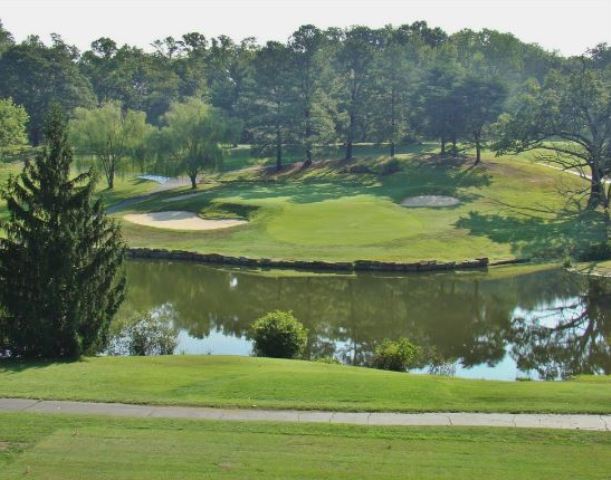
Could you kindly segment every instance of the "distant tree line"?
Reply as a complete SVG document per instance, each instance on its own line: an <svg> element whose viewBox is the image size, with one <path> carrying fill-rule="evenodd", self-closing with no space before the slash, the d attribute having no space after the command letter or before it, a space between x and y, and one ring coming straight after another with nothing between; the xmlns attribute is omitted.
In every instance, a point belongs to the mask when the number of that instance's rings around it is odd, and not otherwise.
<svg viewBox="0 0 611 480"><path fill-rule="evenodd" d="M552 149L565 163L585 168L591 177L590 206L608 204L609 194L602 179L611 171L611 48L602 43L579 57L567 58L533 44L524 43L512 35L486 29L479 31L466 29L450 35L421 21L395 27L374 29L363 26L321 29L309 24L299 27L286 42L271 41L260 46L253 37L237 42L223 35L212 39L194 31L179 38L169 37L153 42L151 53L104 37L93 42L90 49L82 53L55 34L49 46L34 35L17 44L0 23L0 99L7 99L24 108L29 117L28 134L32 146L41 142L42 120L49 104L55 100L83 122L88 110L115 104L138 138L144 138L144 124L165 128L164 137L190 134L178 124L188 111L224 124L212 133L208 119L199 126L213 140L251 144L260 155L274 156L280 170L287 145L301 150L306 168L314 160L318 146L332 143L344 145L346 161L352 159L354 142L384 143L393 157L398 145L423 140L438 140L443 154L455 154L467 145L475 149L475 163L480 161L482 148L493 145L498 152L517 152L533 148ZM210 145L199 146L198 167L214 163L218 155ZM171 152L186 169L193 165L184 143ZM104 159L107 182L112 185L112 167L124 154ZM135 154L148 153L125 140ZM206 104L196 108L194 100ZM93 147L89 153L101 156Z"/></svg>

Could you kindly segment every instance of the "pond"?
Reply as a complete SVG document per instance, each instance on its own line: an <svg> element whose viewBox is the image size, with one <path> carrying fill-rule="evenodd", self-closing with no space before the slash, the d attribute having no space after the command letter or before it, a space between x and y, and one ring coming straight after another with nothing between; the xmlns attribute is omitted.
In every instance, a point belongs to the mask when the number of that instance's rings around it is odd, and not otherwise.
<svg viewBox="0 0 611 480"><path fill-rule="evenodd" d="M275 309L290 310L310 331L309 358L334 357L345 363L363 365L370 359L376 343L386 338L406 337L427 352L427 362L418 372L439 373L461 377L511 380L527 378L560 378L581 373L611 373L611 280L586 277L555 268L512 267L486 272L479 271L405 275L379 274L318 274L303 272L255 271L167 261L130 261L127 266L128 294L119 315L127 316L157 309L170 310L180 331L177 353L249 355L253 347L248 335L249 325L262 314Z"/></svg>

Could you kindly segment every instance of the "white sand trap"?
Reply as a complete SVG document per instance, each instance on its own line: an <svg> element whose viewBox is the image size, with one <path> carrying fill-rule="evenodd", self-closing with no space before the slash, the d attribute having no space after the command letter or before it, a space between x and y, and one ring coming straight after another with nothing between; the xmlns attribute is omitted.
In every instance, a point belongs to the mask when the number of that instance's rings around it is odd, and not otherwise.
<svg viewBox="0 0 611 480"><path fill-rule="evenodd" d="M408 197L401 202L401 205L407 207L445 207L458 205L460 202L457 198L449 196L433 195L424 195L420 196Z"/></svg>
<svg viewBox="0 0 611 480"><path fill-rule="evenodd" d="M123 217L126 221L141 225L165 229L199 231L224 229L241 225L248 223L247 221L230 219L220 220L206 220L191 212L181 211L166 211L162 212L154 212L143 214L128 214Z"/></svg>

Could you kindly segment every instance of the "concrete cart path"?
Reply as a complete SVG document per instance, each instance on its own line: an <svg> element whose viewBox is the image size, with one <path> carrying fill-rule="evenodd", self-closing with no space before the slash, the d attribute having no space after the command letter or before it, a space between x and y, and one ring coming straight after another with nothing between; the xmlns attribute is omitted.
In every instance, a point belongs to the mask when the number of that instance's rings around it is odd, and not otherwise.
<svg viewBox="0 0 611 480"><path fill-rule="evenodd" d="M343 423L362 425L393 426L466 426L565 429L576 430L611 431L611 415L555 414L515 414L493 413L385 413L278 410L232 409L196 407L165 406L83 402L0 398L0 412L21 412L83 414L157 418L177 418L201 420L248 421Z"/></svg>

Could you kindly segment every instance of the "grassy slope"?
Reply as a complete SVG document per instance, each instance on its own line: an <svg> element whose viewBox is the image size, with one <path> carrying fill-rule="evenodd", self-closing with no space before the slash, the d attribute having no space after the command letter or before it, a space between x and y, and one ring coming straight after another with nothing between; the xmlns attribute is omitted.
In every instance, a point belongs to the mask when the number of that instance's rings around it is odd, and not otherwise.
<svg viewBox="0 0 611 480"><path fill-rule="evenodd" d="M244 357L216 356L170 356L166 357L113 357L88 358L80 362L47 364L0 362L0 396L141 403L281 408L377 411L454 411L611 413L611 377L588 377L568 382L501 382L458 379L445 377L387 372L364 368L308 362Z"/></svg>
<svg viewBox="0 0 611 480"><path fill-rule="evenodd" d="M0 414L0 467L3 479L27 478L51 480L90 479L199 479L204 478L227 479L402 479L505 480L531 478L557 480L580 478L592 480L607 478L611 467L611 437L606 433L494 429L357 427L346 425L293 425L289 424L210 422L151 419L120 419L56 415Z"/></svg>
<svg viewBox="0 0 611 480"><path fill-rule="evenodd" d="M268 178L264 181L235 182L205 185L201 194L180 201L163 202L179 192L167 192L132 208L139 211L176 210L207 211L213 203L236 204L259 207L250 217L250 225L217 232L181 232L138 226L124 222L124 233L131 246L180 249L242 256L282 258L338 260L373 259L410 261L427 259L454 260L483 256L498 259L526 256L558 258L575 245L603 239L603 232L598 222L589 222L564 210L567 204L566 190L575 190L584 186L581 179L532 162L526 157L486 157L483 166L473 168L470 161L449 166L448 162L434 162L414 154L399 155L403 171L392 175L348 174L324 167L278 180ZM457 207L437 209L409 209L399 206L400 201L407 196L433 193L457 196L463 203Z"/></svg>

